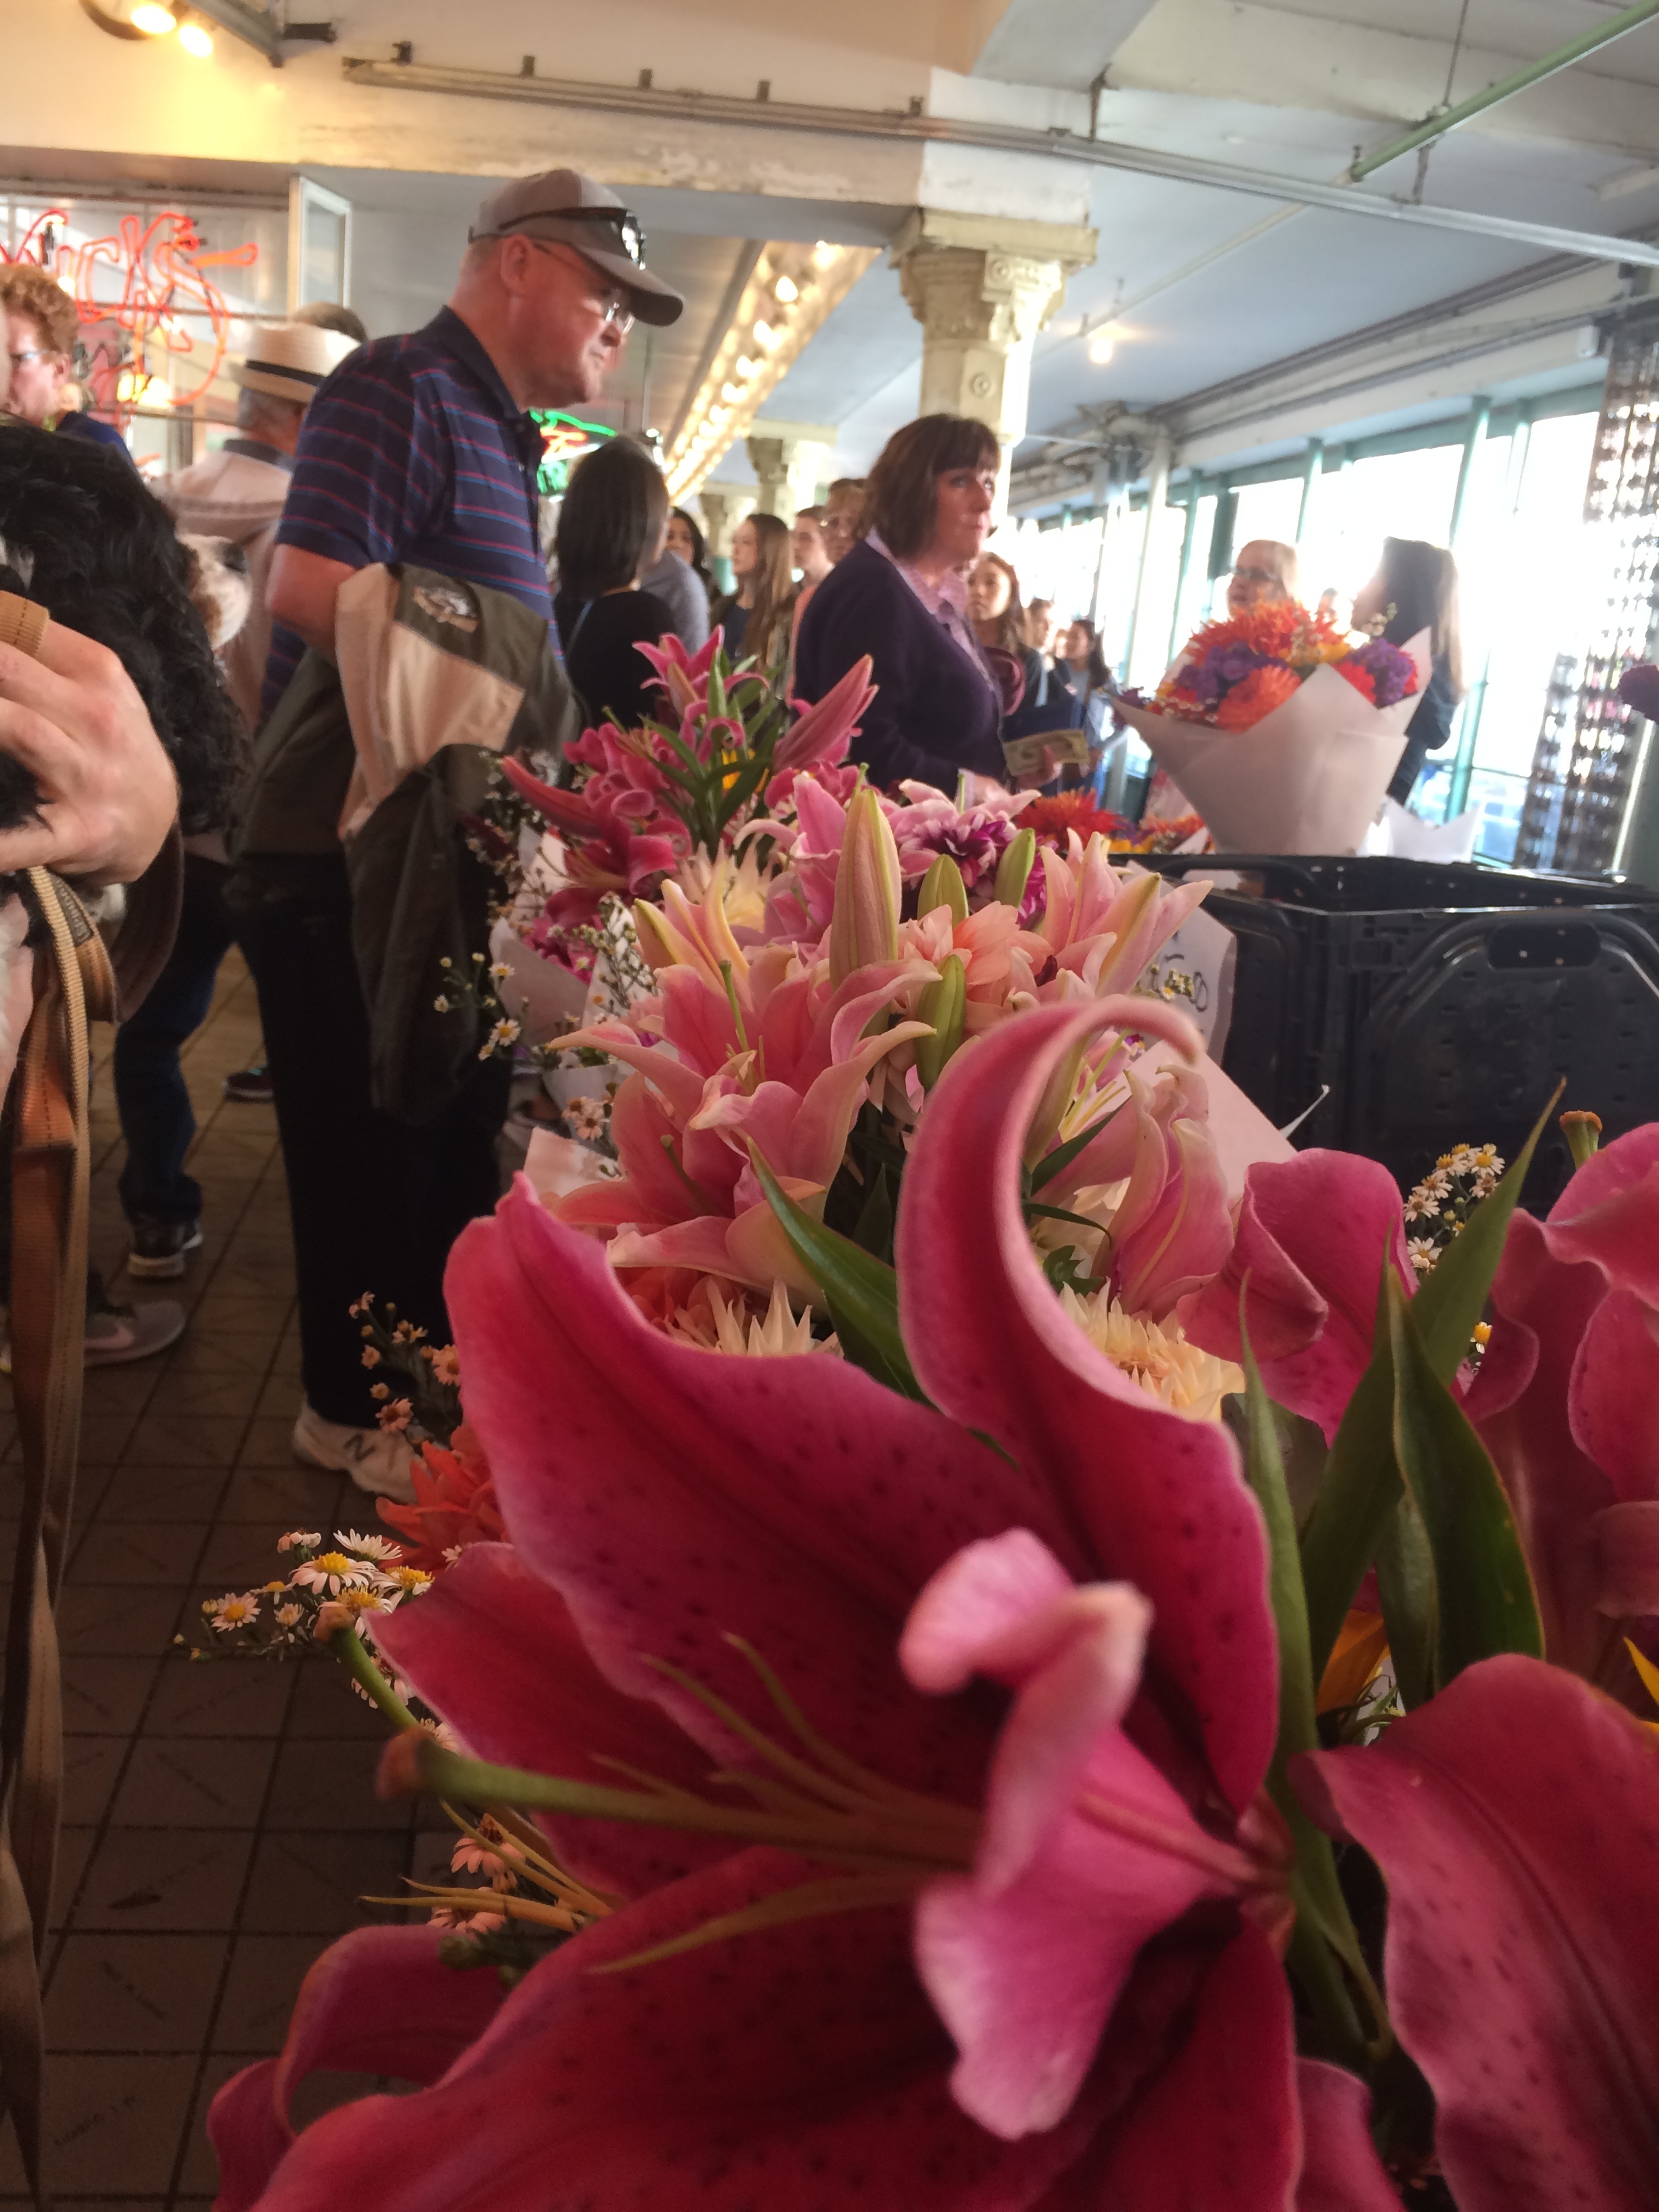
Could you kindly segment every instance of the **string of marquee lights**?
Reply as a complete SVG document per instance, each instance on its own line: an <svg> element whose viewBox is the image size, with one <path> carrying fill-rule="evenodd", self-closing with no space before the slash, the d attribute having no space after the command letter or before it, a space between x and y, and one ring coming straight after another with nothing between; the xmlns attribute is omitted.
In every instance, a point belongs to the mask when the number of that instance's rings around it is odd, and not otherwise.
<svg viewBox="0 0 1659 2212"><path fill-rule="evenodd" d="M814 245L770 242L762 252L723 337L664 459L670 494L678 502L693 495L731 445L747 433L770 393L829 315L877 257L879 248L840 246L821 241Z"/></svg>
<svg viewBox="0 0 1659 2212"><path fill-rule="evenodd" d="M186 408L204 395L222 368L236 312L205 271L210 268L252 266L259 254L253 240L232 248L208 250L191 217L173 210L144 220L134 214L123 216L117 234L88 239L77 246L67 241L68 210L57 207L45 210L33 220L13 254L0 243L0 261L32 261L46 269L75 297L96 409L125 423L155 384L162 386L171 404ZM95 337L100 325L112 325L120 335L118 344Z"/></svg>

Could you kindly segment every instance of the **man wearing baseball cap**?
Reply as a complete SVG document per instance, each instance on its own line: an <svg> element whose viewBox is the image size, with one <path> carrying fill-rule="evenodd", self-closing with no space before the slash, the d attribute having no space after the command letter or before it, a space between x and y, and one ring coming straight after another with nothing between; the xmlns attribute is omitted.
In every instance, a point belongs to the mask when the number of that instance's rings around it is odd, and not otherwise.
<svg viewBox="0 0 1659 2212"><path fill-rule="evenodd" d="M666 325L683 312L681 297L647 269L640 223L612 191L572 170L556 170L503 185L478 208L451 301L421 331L366 343L322 386L304 422L271 569L267 604L276 623L263 699L269 716L308 646L333 658L336 599L347 576L373 564L402 562L520 600L553 628L538 523L541 434L528 410L591 404L617 363L635 319ZM379 1428L352 1303L365 1289L436 1328L442 1317L422 1308L458 1217L490 1211L500 1191L494 1145L507 1107L507 1070L492 1060L472 1068L435 1119L412 1127L375 1109L370 1093L370 1011L358 986L345 862L313 847L298 861L243 855L235 878L239 939L255 977L286 1166L295 1248L304 1395L293 1437L296 1455L386 1495L412 1496L404 1441Z"/></svg>

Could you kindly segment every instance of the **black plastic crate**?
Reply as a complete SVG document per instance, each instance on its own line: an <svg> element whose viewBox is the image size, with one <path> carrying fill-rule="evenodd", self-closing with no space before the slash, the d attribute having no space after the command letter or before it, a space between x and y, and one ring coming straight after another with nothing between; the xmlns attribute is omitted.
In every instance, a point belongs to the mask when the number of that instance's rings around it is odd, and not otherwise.
<svg viewBox="0 0 1659 2212"><path fill-rule="evenodd" d="M1382 1160L1407 1188L1455 1143L1492 1141L1511 1156L1561 1076L1568 1086L1562 1103L1598 1112L1610 1138L1659 1115L1659 896L1612 882L1385 858L1164 855L1151 861L1163 873L1237 875L1237 887L1212 891L1205 909L1235 933L1238 946L1233 1006L1222 1064L1264 1112L1282 1127L1325 1096L1294 1134L1297 1144L1341 1146ZM1570 1170L1564 1141L1552 1131L1527 1188L1529 1205L1547 1203Z"/></svg>

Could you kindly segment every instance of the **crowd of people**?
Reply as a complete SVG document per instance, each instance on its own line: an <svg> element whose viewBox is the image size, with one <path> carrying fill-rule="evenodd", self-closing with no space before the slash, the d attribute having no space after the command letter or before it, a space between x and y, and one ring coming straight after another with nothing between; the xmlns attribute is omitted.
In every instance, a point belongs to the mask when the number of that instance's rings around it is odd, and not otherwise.
<svg viewBox="0 0 1659 2212"><path fill-rule="evenodd" d="M154 489L185 538L242 585L239 608L214 636L227 703L216 797L184 815L178 931L160 977L119 1029L112 1079L127 1147L120 1187L135 1279L178 1278L201 1242L202 1193L185 1164L194 1125L179 1054L207 1012L222 959L238 943L258 989L265 1060L230 1079L233 1097L274 1101L288 1175L304 1358L295 1451L389 1496L409 1494L408 1446L379 1424L350 1304L367 1285L443 1342L442 1265L462 1222L494 1204L508 1082L500 1062L443 1051L412 1011L433 946L482 943L485 902L457 836L444 751L457 728L520 734L546 763L568 734L611 715L626 727L653 711L642 645L673 633L695 652L718 623L731 657L749 659L799 702L818 701L866 653L878 686L860 742L871 779L886 787L913 779L975 801L1009 784L1008 739L1081 730L1096 780L1113 732L1113 683L1094 622L1022 593L1014 566L988 546L1002 454L979 421L933 414L895 433L866 479L841 478L791 519L755 510L734 531L724 586L696 517L672 503L655 455L629 434L603 440L574 469L544 548L537 494L542 440L530 410L593 403L636 321L672 322L683 302L647 265L639 223L612 191L570 170L507 184L479 208L450 302L421 331L372 340L346 309L316 307L261 331L233 370L240 392L233 436ZM41 269L0 270L10 366L9 435L79 442L106 487L134 472L119 434L80 407L72 386L75 306ZM1401 797L1448 731L1462 684L1450 555L1392 538L1352 617L1395 641L1430 630L1434 667L1394 787ZM185 1325L178 1304L121 1305L94 1285L87 1357L135 1358L163 1347ZM1294 549L1258 542L1240 548L1227 588L1230 607L1297 596ZM365 792L359 757L372 725L404 781Z"/></svg>

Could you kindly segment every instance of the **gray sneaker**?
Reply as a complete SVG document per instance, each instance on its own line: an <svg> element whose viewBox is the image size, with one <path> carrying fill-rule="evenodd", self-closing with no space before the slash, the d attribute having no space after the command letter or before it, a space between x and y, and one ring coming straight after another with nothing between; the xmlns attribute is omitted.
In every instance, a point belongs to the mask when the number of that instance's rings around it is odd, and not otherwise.
<svg viewBox="0 0 1659 2212"><path fill-rule="evenodd" d="M290 1438L295 1456L309 1465L349 1474L354 1484L370 1496L384 1496L404 1504L415 1502L415 1490L410 1470L414 1450L403 1435L377 1427L362 1427L328 1421L307 1401L303 1401Z"/></svg>
<svg viewBox="0 0 1659 2212"><path fill-rule="evenodd" d="M104 1296L88 1305L85 1326L84 1361L88 1369L130 1363L152 1356L174 1343L183 1333L186 1317L184 1307L172 1300L159 1300L138 1307L118 1304Z"/></svg>

